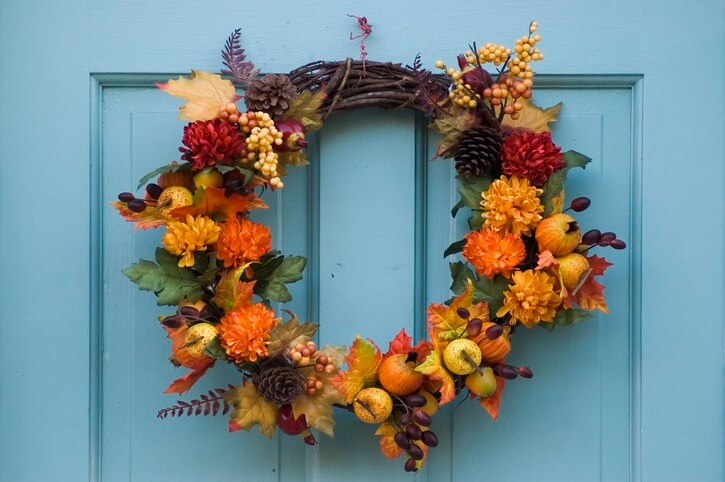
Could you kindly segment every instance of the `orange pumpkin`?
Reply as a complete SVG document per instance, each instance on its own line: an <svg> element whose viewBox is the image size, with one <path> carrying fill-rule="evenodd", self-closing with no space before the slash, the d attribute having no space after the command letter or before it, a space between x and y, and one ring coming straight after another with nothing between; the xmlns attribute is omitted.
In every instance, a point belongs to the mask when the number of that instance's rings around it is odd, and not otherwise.
<svg viewBox="0 0 725 482"><path fill-rule="evenodd" d="M382 386L390 393L401 396L410 394L420 388L424 378L423 374L415 371L415 361L408 361L408 354L393 354L383 359L379 367L378 374L378 378Z"/></svg>
<svg viewBox="0 0 725 482"><path fill-rule="evenodd" d="M487 338L485 334L486 330L496 324L493 322L484 322L480 334L473 340L478 344L482 354L482 361L488 364L493 364L502 362L511 350L511 343L509 338L507 329L497 338L492 340Z"/></svg>

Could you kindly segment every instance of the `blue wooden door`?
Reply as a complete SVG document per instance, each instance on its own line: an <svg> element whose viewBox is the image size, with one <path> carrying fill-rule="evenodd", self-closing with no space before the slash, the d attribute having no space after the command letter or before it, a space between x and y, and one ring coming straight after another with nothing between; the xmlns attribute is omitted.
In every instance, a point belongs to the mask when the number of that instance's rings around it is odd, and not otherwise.
<svg viewBox="0 0 725 482"><path fill-rule="evenodd" d="M265 5L236 2L190 2L0 0L0 267L0 481L298 481L411 480L448 481L714 481L723 479L723 148L723 9L719 2L593 2L443 3L291 1ZM492 424L475 402L451 407L434 422L441 441L424 471L413 477L379 455L373 429L339 413L335 436L312 448L286 436L268 440L255 433L227 433L225 417L157 420L155 411L177 400L161 391L179 372L166 361L168 344L155 319L161 312L150 294L139 292L119 271L140 257L148 257L160 240L157 231L132 233L107 204L117 193L132 188L143 173L176 157L182 123L176 119L177 102L157 90L153 84L193 68L218 71L220 48L229 31L241 26L248 55L265 71L285 72L308 61L357 56L357 44L347 37L357 26L346 14L367 15L375 29L367 44L371 59L409 63L421 51L429 68L437 58L451 59L472 41L507 43L521 34L532 17L539 21L545 55L535 99L540 105L565 104L553 135L558 144L589 154L594 162L571 177L571 195L587 193L594 203L581 222L615 231L630 247L615 254L605 280L611 313L570 329L527 331L516 336L512 362L533 366L536 378L508 385L499 420ZM283 191L266 196L276 248L311 259L304 280L293 286L293 311L321 324L320 343L349 344L357 333L384 343L401 328L423 337L425 304L449 298L448 263L442 251L463 232L462 222L449 218L457 192L451 162L431 161L436 140L421 117L411 112L358 111L334 116L311 144L312 166L293 170ZM234 370L217 367L191 394L238 381Z"/></svg>

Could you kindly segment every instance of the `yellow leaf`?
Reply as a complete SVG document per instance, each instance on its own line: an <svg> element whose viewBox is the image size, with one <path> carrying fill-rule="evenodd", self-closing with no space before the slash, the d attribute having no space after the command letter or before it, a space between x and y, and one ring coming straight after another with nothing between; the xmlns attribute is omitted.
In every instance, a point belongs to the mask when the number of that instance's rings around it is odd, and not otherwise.
<svg viewBox="0 0 725 482"><path fill-rule="evenodd" d="M231 414L230 427L230 431L241 429L248 431L255 425L258 425L260 433L269 438L273 436L276 430L277 424L277 407L272 403L267 401L259 394L255 385L251 382L247 381L242 385L235 388L224 393L224 400L235 408Z"/></svg>
<svg viewBox="0 0 725 482"><path fill-rule="evenodd" d="M565 196L563 188L557 195L553 197L551 201L552 209L552 214L561 213L564 208L564 204Z"/></svg>
<svg viewBox="0 0 725 482"><path fill-rule="evenodd" d="M216 287L214 296L212 300L214 304L225 312L242 305L251 303L255 281L246 283L239 280L244 271L251 263L247 263L236 269L224 271Z"/></svg>
<svg viewBox="0 0 725 482"><path fill-rule="evenodd" d="M382 437L379 442L381 452L386 458L391 459L397 458L403 453L403 449L398 446L394 439L395 434L400 430L394 424L387 422L383 422L376 430L375 434Z"/></svg>
<svg viewBox="0 0 725 482"><path fill-rule="evenodd" d="M308 426L317 430L331 437L333 436L333 430L335 423L333 412L333 404L342 402L339 392L332 385L325 375L317 377L323 382L323 388L311 396L305 389L292 403L293 414L296 419L302 414L305 415Z"/></svg>
<svg viewBox="0 0 725 482"><path fill-rule="evenodd" d="M442 350L447 346L448 342L458 338L464 337L466 326L469 319L477 318L483 321L489 321L489 315L488 304L485 302L473 303L473 295L474 291L472 282L468 279L466 290L454 299L449 306L437 303L432 303L429 307L427 312L428 318L428 331L430 339L433 344L437 349ZM468 312L468 318L462 318L457 312L461 308Z"/></svg>
<svg viewBox="0 0 725 482"><path fill-rule="evenodd" d="M451 157L459 138L464 131L477 125L481 122L475 115L467 111L463 114L444 117L440 117L434 121L432 126L443 136L438 143L436 157Z"/></svg>
<svg viewBox="0 0 725 482"><path fill-rule="evenodd" d="M161 89L174 96L184 98L188 103L179 107L179 118L191 121L208 120L218 117L220 109L230 103L234 102L240 98L236 93L234 86L229 80L222 79L220 75L206 72L193 70L188 78L180 77L176 80L170 80L166 83L155 84Z"/></svg>
<svg viewBox="0 0 725 482"><path fill-rule="evenodd" d="M440 384L440 388L441 398L438 404L441 406L453 400L456 396L455 383L452 376L448 370L443 366L441 352L438 348L429 354L423 363L416 367L415 370L428 376L430 381Z"/></svg>
<svg viewBox="0 0 725 482"><path fill-rule="evenodd" d="M322 127L322 116L318 111L325 99L327 94L321 89L315 92L308 90L301 93L291 100L289 109L284 113L284 117L297 119L304 125L306 129L311 131L318 130Z"/></svg>
<svg viewBox="0 0 725 482"><path fill-rule="evenodd" d="M549 108L543 109L535 105L532 101L523 98L518 101L523 103L524 108L519 112L520 116L517 120L513 120L510 116L505 116L502 125L516 129L524 129L536 132L550 132L549 124L556 121L562 106L561 102Z"/></svg>

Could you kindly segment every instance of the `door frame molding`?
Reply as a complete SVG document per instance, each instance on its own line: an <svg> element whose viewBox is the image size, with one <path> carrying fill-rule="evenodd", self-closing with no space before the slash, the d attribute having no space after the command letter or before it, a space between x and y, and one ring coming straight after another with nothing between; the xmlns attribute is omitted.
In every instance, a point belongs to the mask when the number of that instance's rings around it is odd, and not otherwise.
<svg viewBox="0 0 725 482"><path fill-rule="evenodd" d="M629 400L629 465L630 481L641 481L642 444L642 400L641 396L642 378L642 245L643 105L644 76L639 74L537 75L537 88L542 89L625 89L630 91L631 118L630 189L631 194L630 213L631 252L629 270L630 282L629 305ZM102 481L102 453L103 329L102 322L103 300L103 265L102 230L103 208L109 200L102 198L103 155L102 132L104 90L110 88L151 88L157 83L182 74L176 73L90 73L90 154L89 177L90 190L89 259L90 269L89 276L90 296L88 421L89 425L89 481ZM317 448L309 448L306 462L316 466L305 468L308 479L315 480L319 474L317 464Z"/></svg>

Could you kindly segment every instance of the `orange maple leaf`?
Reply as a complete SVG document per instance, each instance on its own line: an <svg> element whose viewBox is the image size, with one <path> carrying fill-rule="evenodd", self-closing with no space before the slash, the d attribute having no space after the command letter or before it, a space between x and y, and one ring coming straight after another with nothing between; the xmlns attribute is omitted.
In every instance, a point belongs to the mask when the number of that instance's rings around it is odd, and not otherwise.
<svg viewBox="0 0 725 482"><path fill-rule="evenodd" d="M540 253L539 252L537 267L536 265L535 270L541 270L547 268L551 266L556 266L558 263L553 255L549 250L546 250Z"/></svg>
<svg viewBox="0 0 725 482"><path fill-rule="evenodd" d="M605 286L595 280L595 276L602 276L608 267L613 265L604 258L596 256L587 257L591 270L586 280L574 294L568 293L564 303L564 308L570 308L575 303L584 309L593 311L598 309L607 315L609 312L605 297L603 293Z"/></svg>
<svg viewBox="0 0 725 482"><path fill-rule="evenodd" d="M365 340L358 336L352 344L348 354L345 358L347 364L348 370L344 372L339 372L334 376L328 379L336 389L347 404L351 404L356 396L362 389L373 386L377 383L378 377L377 373L382 357L382 353L372 340Z"/></svg>
<svg viewBox="0 0 725 482"><path fill-rule="evenodd" d="M185 346L185 338L187 330L186 324L178 328L171 328L163 326L168 338L172 341L172 353L171 360L176 363L192 370L183 376L173 381L163 393L183 393L189 390L206 372L210 368L214 365L215 360L210 357L206 357L199 359L192 357L188 352Z"/></svg>
<svg viewBox="0 0 725 482"><path fill-rule="evenodd" d="M165 225L169 219L158 210L152 207L148 207L143 211L139 213L130 210L124 202L116 201L111 203L111 204L127 222L135 223L133 229L136 230L141 229L145 230L159 227Z"/></svg>
<svg viewBox="0 0 725 482"><path fill-rule="evenodd" d="M499 410L505 383L505 379L500 377L496 377L497 385L496 390L494 394L488 397L480 398L480 403L483 408L488 412L494 422L497 420L499 414Z"/></svg>
<svg viewBox="0 0 725 482"><path fill-rule="evenodd" d="M258 208L267 208L267 205L255 194L251 192L245 195L235 193L228 197L225 196L225 190L221 188L211 187L197 189L194 195L194 203L191 205L177 208L172 210L169 214L174 217L183 219L189 214L193 216L204 215L212 217L216 220L220 220L234 217L239 213L246 212Z"/></svg>
<svg viewBox="0 0 725 482"><path fill-rule="evenodd" d="M395 434L399 431L395 425L384 421L376 430L375 435L381 436L379 443L381 452L387 459L394 459L400 456L404 451L396 443L394 439Z"/></svg>
<svg viewBox="0 0 725 482"><path fill-rule="evenodd" d="M479 318L482 322L489 321L489 311L487 302L480 302L473 305L473 295L474 291L472 281L468 280L466 288L458 297L454 298L450 306L433 302L428 309L428 333L431 341L436 348L442 351L449 342L462 336L465 332L468 319ZM469 313L469 318L463 318L458 314L459 307L464 309Z"/></svg>
<svg viewBox="0 0 725 482"><path fill-rule="evenodd" d="M187 392L206 372L210 368L214 365L215 361L216 360L210 359L203 360L204 364L201 368L190 371L185 375L173 381L166 389L163 393L174 393L181 394Z"/></svg>

